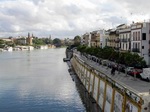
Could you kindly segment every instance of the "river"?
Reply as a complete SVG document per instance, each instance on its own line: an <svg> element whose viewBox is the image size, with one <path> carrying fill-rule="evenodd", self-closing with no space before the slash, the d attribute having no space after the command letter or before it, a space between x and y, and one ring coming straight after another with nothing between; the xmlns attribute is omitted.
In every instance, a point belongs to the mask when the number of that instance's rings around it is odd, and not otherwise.
<svg viewBox="0 0 150 112"><path fill-rule="evenodd" d="M28 51L24 51L4 52L0 52L0 112L83 112L87 111L82 101L75 83L73 82L71 77L68 72L68 68L67 64L63 61L64 56L65 58L65 48L61 48L59 49L38 50Z"/></svg>

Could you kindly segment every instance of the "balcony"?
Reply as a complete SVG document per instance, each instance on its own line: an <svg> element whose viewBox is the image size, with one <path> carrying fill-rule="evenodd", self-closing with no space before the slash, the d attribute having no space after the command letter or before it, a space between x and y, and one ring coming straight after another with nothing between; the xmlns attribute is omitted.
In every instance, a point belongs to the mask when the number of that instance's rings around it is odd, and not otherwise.
<svg viewBox="0 0 150 112"><path fill-rule="evenodd" d="M107 39L107 42L116 42L116 40L111 39Z"/></svg>
<svg viewBox="0 0 150 112"><path fill-rule="evenodd" d="M120 41L120 39L116 39L115 42L115 43L119 43Z"/></svg>
<svg viewBox="0 0 150 112"><path fill-rule="evenodd" d="M132 52L136 52L139 53L141 51L137 48L132 48Z"/></svg>
<svg viewBox="0 0 150 112"><path fill-rule="evenodd" d="M115 50L118 51L121 49L118 47L114 47Z"/></svg>
<svg viewBox="0 0 150 112"><path fill-rule="evenodd" d="M122 39L121 42L128 42L128 39Z"/></svg>

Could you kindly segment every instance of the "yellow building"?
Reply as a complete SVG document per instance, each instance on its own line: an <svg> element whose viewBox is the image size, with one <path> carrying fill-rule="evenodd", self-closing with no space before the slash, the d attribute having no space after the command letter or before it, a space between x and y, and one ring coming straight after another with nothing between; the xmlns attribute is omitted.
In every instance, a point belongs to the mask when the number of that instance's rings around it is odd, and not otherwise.
<svg viewBox="0 0 150 112"><path fill-rule="evenodd" d="M119 47L119 43L118 45L119 41L119 35L116 30L109 30L109 32L108 30L109 34L107 38L107 46L114 48L115 48Z"/></svg>
<svg viewBox="0 0 150 112"><path fill-rule="evenodd" d="M89 41L90 43L90 34L89 33L86 33L82 36L83 42L81 42L85 45L89 46L90 45Z"/></svg>
<svg viewBox="0 0 150 112"><path fill-rule="evenodd" d="M90 44L91 42L91 47L100 47L100 33L98 31L94 31L90 33L91 35L91 41Z"/></svg>

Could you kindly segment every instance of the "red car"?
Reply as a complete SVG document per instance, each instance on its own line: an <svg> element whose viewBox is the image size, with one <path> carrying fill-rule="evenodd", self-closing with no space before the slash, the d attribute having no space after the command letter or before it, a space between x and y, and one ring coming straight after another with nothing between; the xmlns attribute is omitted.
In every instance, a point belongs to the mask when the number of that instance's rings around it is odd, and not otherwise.
<svg viewBox="0 0 150 112"><path fill-rule="evenodd" d="M140 73L142 73L142 69L133 69L133 70L128 72L128 74L134 77L134 73L135 74L137 78L141 78Z"/></svg>

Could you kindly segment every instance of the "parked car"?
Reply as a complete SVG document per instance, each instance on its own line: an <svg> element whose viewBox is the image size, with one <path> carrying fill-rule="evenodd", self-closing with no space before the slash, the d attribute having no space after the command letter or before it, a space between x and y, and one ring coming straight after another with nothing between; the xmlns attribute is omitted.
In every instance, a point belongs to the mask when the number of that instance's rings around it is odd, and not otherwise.
<svg viewBox="0 0 150 112"><path fill-rule="evenodd" d="M119 70L121 72L125 73L125 69L126 69L125 65L119 64L117 70Z"/></svg>
<svg viewBox="0 0 150 112"><path fill-rule="evenodd" d="M143 72L141 74L140 72L141 79L145 79L144 80L150 81L150 68L143 68Z"/></svg>
<svg viewBox="0 0 150 112"><path fill-rule="evenodd" d="M136 75L137 78L141 78L140 73L142 73L142 69L137 69L133 67L131 67L127 70L127 74L131 75L132 76Z"/></svg>
<svg viewBox="0 0 150 112"><path fill-rule="evenodd" d="M127 74L128 74L135 69L133 68L135 67L128 67L126 68Z"/></svg>
<svg viewBox="0 0 150 112"><path fill-rule="evenodd" d="M108 62L108 60L103 60L101 61L102 65L107 66Z"/></svg>

